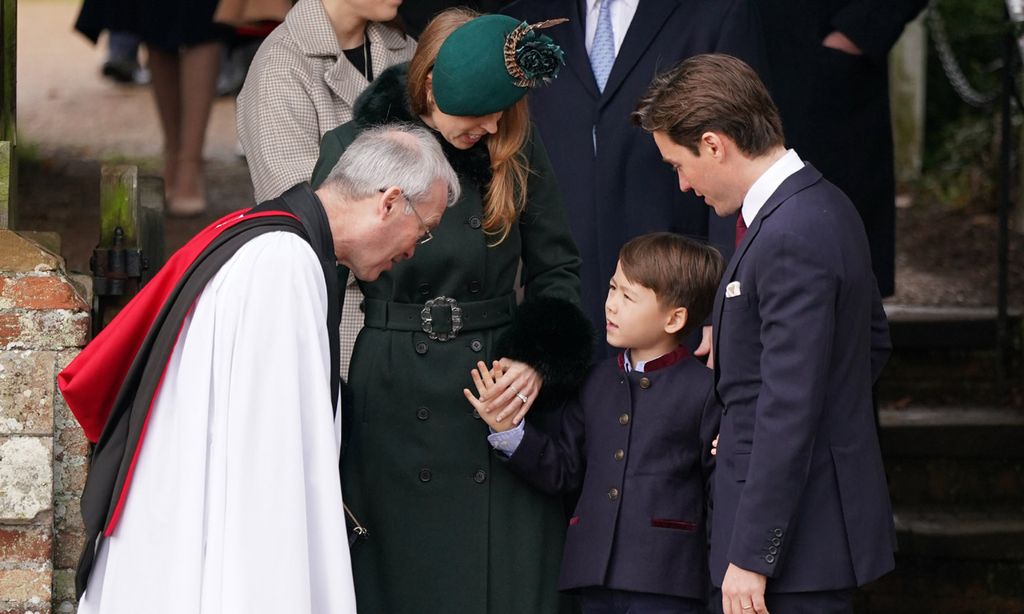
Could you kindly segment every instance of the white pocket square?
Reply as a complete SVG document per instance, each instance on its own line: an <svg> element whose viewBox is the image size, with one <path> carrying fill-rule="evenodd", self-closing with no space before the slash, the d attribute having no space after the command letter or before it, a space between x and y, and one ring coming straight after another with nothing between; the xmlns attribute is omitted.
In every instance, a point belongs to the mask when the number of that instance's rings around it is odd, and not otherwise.
<svg viewBox="0 0 1024 614"><path fill-rule="evenodd" d="M740 296L741 292L741 286L739 281L732 281L726 286L725 295L726 298L731 298L735 297Z"/></svg>

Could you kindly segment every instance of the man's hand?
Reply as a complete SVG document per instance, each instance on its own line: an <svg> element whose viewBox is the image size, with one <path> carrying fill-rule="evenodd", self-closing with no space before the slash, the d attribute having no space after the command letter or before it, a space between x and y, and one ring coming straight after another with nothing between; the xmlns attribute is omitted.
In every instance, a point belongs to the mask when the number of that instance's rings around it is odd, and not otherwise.
<svg viewBox="0 0 1024 614"><path fill-rule="evenodd" d="M766 583L766 576L740 568L730 563L725 574L722 585L722 601L724 614L769 614L764 598Z"/></svg>
<svg viewBox="0 0 1024 614"><path fill-rule="evenodd" d="M713 343L712 326L704 326L702 329L702 339L699 347L693 352L696 357L707 355L708 357L706 365L710 369L714 369Z"/></svg>
<svg viewBox="0 0 1024 614"><path fill-rule="evenodd" d="M837 31L832 31L822 42L823 46L837 50L850 55L859 56L863 54L862 50L854 42L841 32Z"/></svg>

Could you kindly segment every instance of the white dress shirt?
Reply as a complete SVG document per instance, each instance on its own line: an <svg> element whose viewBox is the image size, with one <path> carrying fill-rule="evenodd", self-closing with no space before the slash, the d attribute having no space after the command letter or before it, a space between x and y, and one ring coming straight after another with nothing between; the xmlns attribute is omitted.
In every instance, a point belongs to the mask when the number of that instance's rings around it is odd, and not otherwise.
<svg viewBox="0 0 1024 614"><path fill-rule="evenodd" d="M586 0L586 28L585 43L588 53L590 52L595 34L602 2L613 2L610 8L615 44L615 51L617 56L620 49L626 33L638 7L639 0Z"/></svg>
<svg viewBox="0 0 1024 614"><path fill-rule="evenodd" d="M749 227L762 207L783 182L790 176L801 170L805 165L793 149L789 149L787 153L766 170L751 186L744 198L741 210L745 225Z"/></svg>

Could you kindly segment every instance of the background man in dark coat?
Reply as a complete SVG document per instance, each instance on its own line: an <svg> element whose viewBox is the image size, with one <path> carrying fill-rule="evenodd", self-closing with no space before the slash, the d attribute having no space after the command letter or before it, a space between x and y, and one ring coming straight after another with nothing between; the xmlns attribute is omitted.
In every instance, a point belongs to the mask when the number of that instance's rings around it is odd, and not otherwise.
<svg viewBox="0 0 1024 614"><path fill-rule="evenodd" d="M870 246L873 268L882 296L894 293L895 215L895 188L893 149L889 105L887 56L905 26L928 4L925 0L757 0L766 45L771 91L786 128L787 144L795 148L851 199L863 219Z"/></svg>
<svg viewBox="0 0 1024 614"><path fill-rule="evenodd" d="M509 5L504 12L531 23L565 16L570 21L545 31L566 51L566 68L561 79L530 94L531 117L538 126L551 159L567 209L572 231L583 260L581 275L583 308L598 330L604 329L604 304L608 281L614 273L618 251L630 238L653 231L669 231L710 240L728 257L732 250L734 220L714 220L692 195L680 193L673 173L664 166L651 138L629 122L629 115L656 73L692 55L711 52L730 53L757 67L762 63L761 27L751 0L522 0ZM605 85L600 88L591 61L593 41L601 38L599 22L603 2L610 2L611 26L617 42Z"/></svg>
<svg viewBox="0 0 1024 614"><path fill-rule="evenodd" d="M863 227L849 199L792 150L786 151L779 114L755 72L734 57L708 55L692 58L655 80L634 116L652 135L666 161L677 169L680 188L701 194L720 217L740 212L745 226L736 226L741 239L723 277L712 313L716 390L724 405L716 468L711 546L711 580L722 588L725 614L851 613L853 589L893 569L894 528L872 406L871 389L891 348Z"/></svg>

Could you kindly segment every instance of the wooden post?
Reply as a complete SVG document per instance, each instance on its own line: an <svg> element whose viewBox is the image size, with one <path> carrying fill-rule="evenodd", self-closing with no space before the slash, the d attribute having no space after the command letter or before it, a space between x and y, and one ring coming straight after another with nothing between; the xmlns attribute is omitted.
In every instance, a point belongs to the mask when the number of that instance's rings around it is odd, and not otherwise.
<svg viewBox="0 0 1024 614"><path fill-rule="evenodd" d="M100 198L100 231L99 248L113 248L115 233L119 227L123 233L123 241L121 246L127 249L138 249L138 227L137 223L138 201L138 168L132 165L104 165L101 169Z"/></svg>
<svg viewBox="0 0 1024 614"><path fill-rule="evenodd" d="M17 219L15 201L17 181L16 135L16 64L17 0L0 0L0 60L0 230L15 228Z"/></svg>
<svg viewBox="0 0 1024 614"><path fill-rule="evenodd" d="M139 176L138 167L131 165L106 165L101 168L100 201L100 237L92 259L93 283L93 334L97 334L108 321L108 316L125 304L164 264L163 181L157 178Z"/></svg>
<svg viewBox="0 0 1024 614"><path fill-rule="evenodd" d="M142 176L139 180L139 248L144 256L145 268L142 272L142 283L148 282L163 265L165 257L164 228L163 224L164 216L164 182L160 177Z"/></svg>
<svg viewBox="0 0 1024 614"><path fill-rule="evenodd" d="M0 141L0 230L11 229L10 221L12 188L11 181L11 169L13 166L13 153L10 141Z"/></svg>

